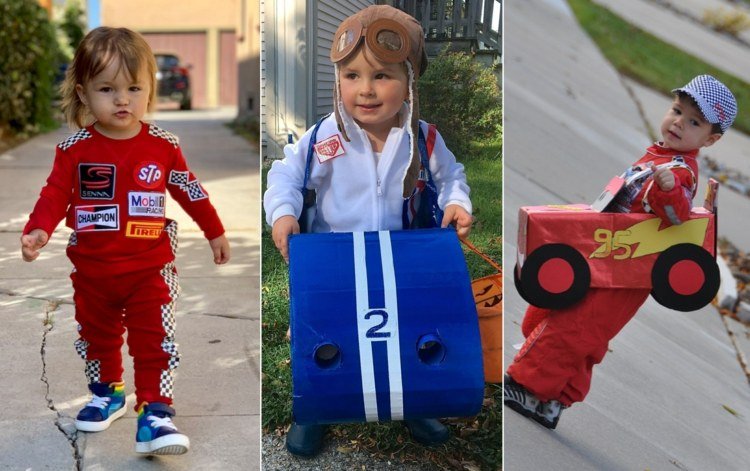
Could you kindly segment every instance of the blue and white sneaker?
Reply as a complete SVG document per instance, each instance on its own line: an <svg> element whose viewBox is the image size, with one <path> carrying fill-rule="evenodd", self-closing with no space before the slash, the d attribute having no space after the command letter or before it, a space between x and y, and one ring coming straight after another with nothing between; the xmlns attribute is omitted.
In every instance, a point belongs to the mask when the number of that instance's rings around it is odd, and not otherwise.
<svg viewBox="0 0 750 471"><path fill-rule="evenodd" d="M179 432L171 420L175 413L174 409L165 403L144 403L138 413L136 441L136 452L141 453L161 455L177 455L186 453L190 445L188 437Z"/></svg>
<svg viewBox="0 0 750 471"><path fill-rule="evenodd" d="M97 432L105 430L110 426L113 421L123 416L126 411L126 404L125 387L123 382L116 383L92 383L88 386L93 395L91 401L78 413L75 423L77 430L87 432Z"/></svg>

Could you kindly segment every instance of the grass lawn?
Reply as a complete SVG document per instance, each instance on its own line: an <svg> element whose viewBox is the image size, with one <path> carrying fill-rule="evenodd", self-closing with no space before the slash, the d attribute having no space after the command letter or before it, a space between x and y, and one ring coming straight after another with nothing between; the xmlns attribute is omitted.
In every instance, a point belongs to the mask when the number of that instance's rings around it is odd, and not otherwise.
<svg viewBox="0 0 750 471"><path fill-rule="evenodd" d="M430 450L412 442L405 428L401 423L365 424L351 424L331 427L329 434L336 436L346 443L348 448L365 450L380 458L407 463L431 463L437 468L462 468L473 465L482 469L498 469L501 463L502 419L501 385L487 385L483 410L476 418L449 420L454 437L445 445ZM289 297L287 268L275 248L268 228L264 227L262 238L262 415L264 432L269 433L286 428L291 419L291 376L289 344L285 337L288 326L288 301ZM486 144L472 144L472 156L464 161L476 219L471 239L476 246L500 263L502 246L502 185L501 138ZM466 259L473 279L494 272L480 257L470 253ZM264 164L263 175L264 189L268 165Z"/></svg>
<svg viewBox="0 0 750 471"><path fill-rule="evenodd" d="M750 109L750 84L707 63L696 57L677 48L630 24L602 6L596 5L590 0L567 0L581 25L596 43L604 55L620 73L663 93L671 96L671 90L685 84L695 76L709 73L724 83L733 93L737 100L739 110ZM739 113L732 127L750 133L750 114Z"/></svg>

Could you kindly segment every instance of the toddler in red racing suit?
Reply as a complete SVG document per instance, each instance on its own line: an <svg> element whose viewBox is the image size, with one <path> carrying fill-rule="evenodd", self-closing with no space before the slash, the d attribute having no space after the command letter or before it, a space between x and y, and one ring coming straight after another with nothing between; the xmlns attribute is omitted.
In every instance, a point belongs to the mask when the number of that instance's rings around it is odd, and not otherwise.
<svg viewBox="0 0 750 471"><path fill-rule="evenodd" d="M77 430L91 432L102 431L126 412L121 351L125 329L134 367L137 420L136 452L155 454L180 454L188 451L189 441L172 423L173 372L179 362L174 326L174 304L179 292L175 262L177 223L164 217L167 191L197 223L210 243L215 263L222 264L229 260L229 245L221 222L203 187L188 168L176 136L154 125L140 121L156 102L156 62L150 48L142 36L127 29L102 27L92 30L80 44L62 86L63 111L69 123L81 129L57 145L53 168L21 236L22 259L33 262L62 218L73 231L66 252L75 267L71 276L79 335L74 347L85 362L85 372L93 398L77 415Z"/></svg>
<svg viewBox="0 0 750 471"><path fill-rule="evenodd" d="M504 404L549 428L555 428L563 408L583 400L589 391L593 367L603 359L610 341L634 315L650 294L649 289L623 289L591 288L581 301L562 309L545 309L529 306L521 326L526 341L510 366L504 379ZM606 208L614 212L652 212L669 224L680 224L689 217L698 177L697 155L700 148L714 144L732 124L737 112L736 100L727 87L711 76L700 75L681 88L673 90L674 100L662 121L660 130L663 140L648 148L645 155L633 164L624 176L649 168L654 171L645 178L637 179Z"/></svg>

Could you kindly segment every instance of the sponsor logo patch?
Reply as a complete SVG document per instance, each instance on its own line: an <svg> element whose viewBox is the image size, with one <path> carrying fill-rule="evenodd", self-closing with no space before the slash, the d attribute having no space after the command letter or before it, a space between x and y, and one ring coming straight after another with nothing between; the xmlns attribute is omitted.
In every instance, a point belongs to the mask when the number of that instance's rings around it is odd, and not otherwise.
<svg viewBox="0 0 750 471"><path fill-rule="evenodd" d="M115 167L113 164L81 163L79 166L79 190L81 199L113 199L115 187Z"/></svg>
<svg viewBox="0 0 750 471"><path fill-rule="evenodd" d="M341 141L340 136L336 134L314 145L314 147L320 163L345 154L345 150Z"/></svg>
<svg viewBox="0 0 750 471"><path fill-rule="evenodd" d="M183 191L187 193L190 201L195 201L207 198L208 196L205 192L197 179L189 180L190 174L186 171L180 171L172 170L170 173L168 183L179 187Z"/></svg>
<svg viewBox="0 0 750 471"><path fill-rule="evenodd" d="M131 216L162 217L165 215L165 194L158 192L128 192L128 214Z"/></svg>
<svg viewBox="0 0 750 471"><path fill-rule="evenodd" d="M78 232L101 231L111 231L119 229L119 205L95 205L93 206L76 206L75 211L75 230Z"/></svg>
<svg viewBox="0 0 750 471"><path fill-rule="evenodd" d="M126 236L132 238L153 239L157 239L161 235L163 228L163 222L137 221L128 221L126 228Z"/></svg>
<svg viewBox="0 0 750 471"><path fill-rule="evenodd" d="M147 162L145 161L138 164L134 169L134 173L133 175L136 182L142 187L148 189L155 189L161 184L164 178L164 168L161 164L154 162Z"/></svg>

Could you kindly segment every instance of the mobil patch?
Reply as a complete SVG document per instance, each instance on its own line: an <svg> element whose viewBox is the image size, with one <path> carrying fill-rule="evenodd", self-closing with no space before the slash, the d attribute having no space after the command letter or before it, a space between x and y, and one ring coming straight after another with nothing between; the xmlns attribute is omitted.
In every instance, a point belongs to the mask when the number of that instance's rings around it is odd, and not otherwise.
<svg viewBox="0 0 750 471"><path fill-rule="evenodd" d="M95 205L91 206L75 206L75 230L78 232L101 231L111 231L119 229L119 205Z"/></svg>
<svg viewBox="0 0 750 471"><path fill-rule="evenodd" d="M166 199L164 193L156 192L128 192L128 215L133 216L156 217L164 217L165 213L165 207Z"/></svg>
<svg viewBox="0 0 750 471"><path fill-rule="evenodd" d="M341 137L337 134L315 144L314 147L320 163L345 154L345 150L341 141Z"/></svg>
<svg viewBox="0 0 750 471"><path fill-rule="evenodd" d="M115 182L116 171L114 164L84 163L78 165L79 177L79 193L81 199L105 199L110 200L114 198Z"/></svg>

